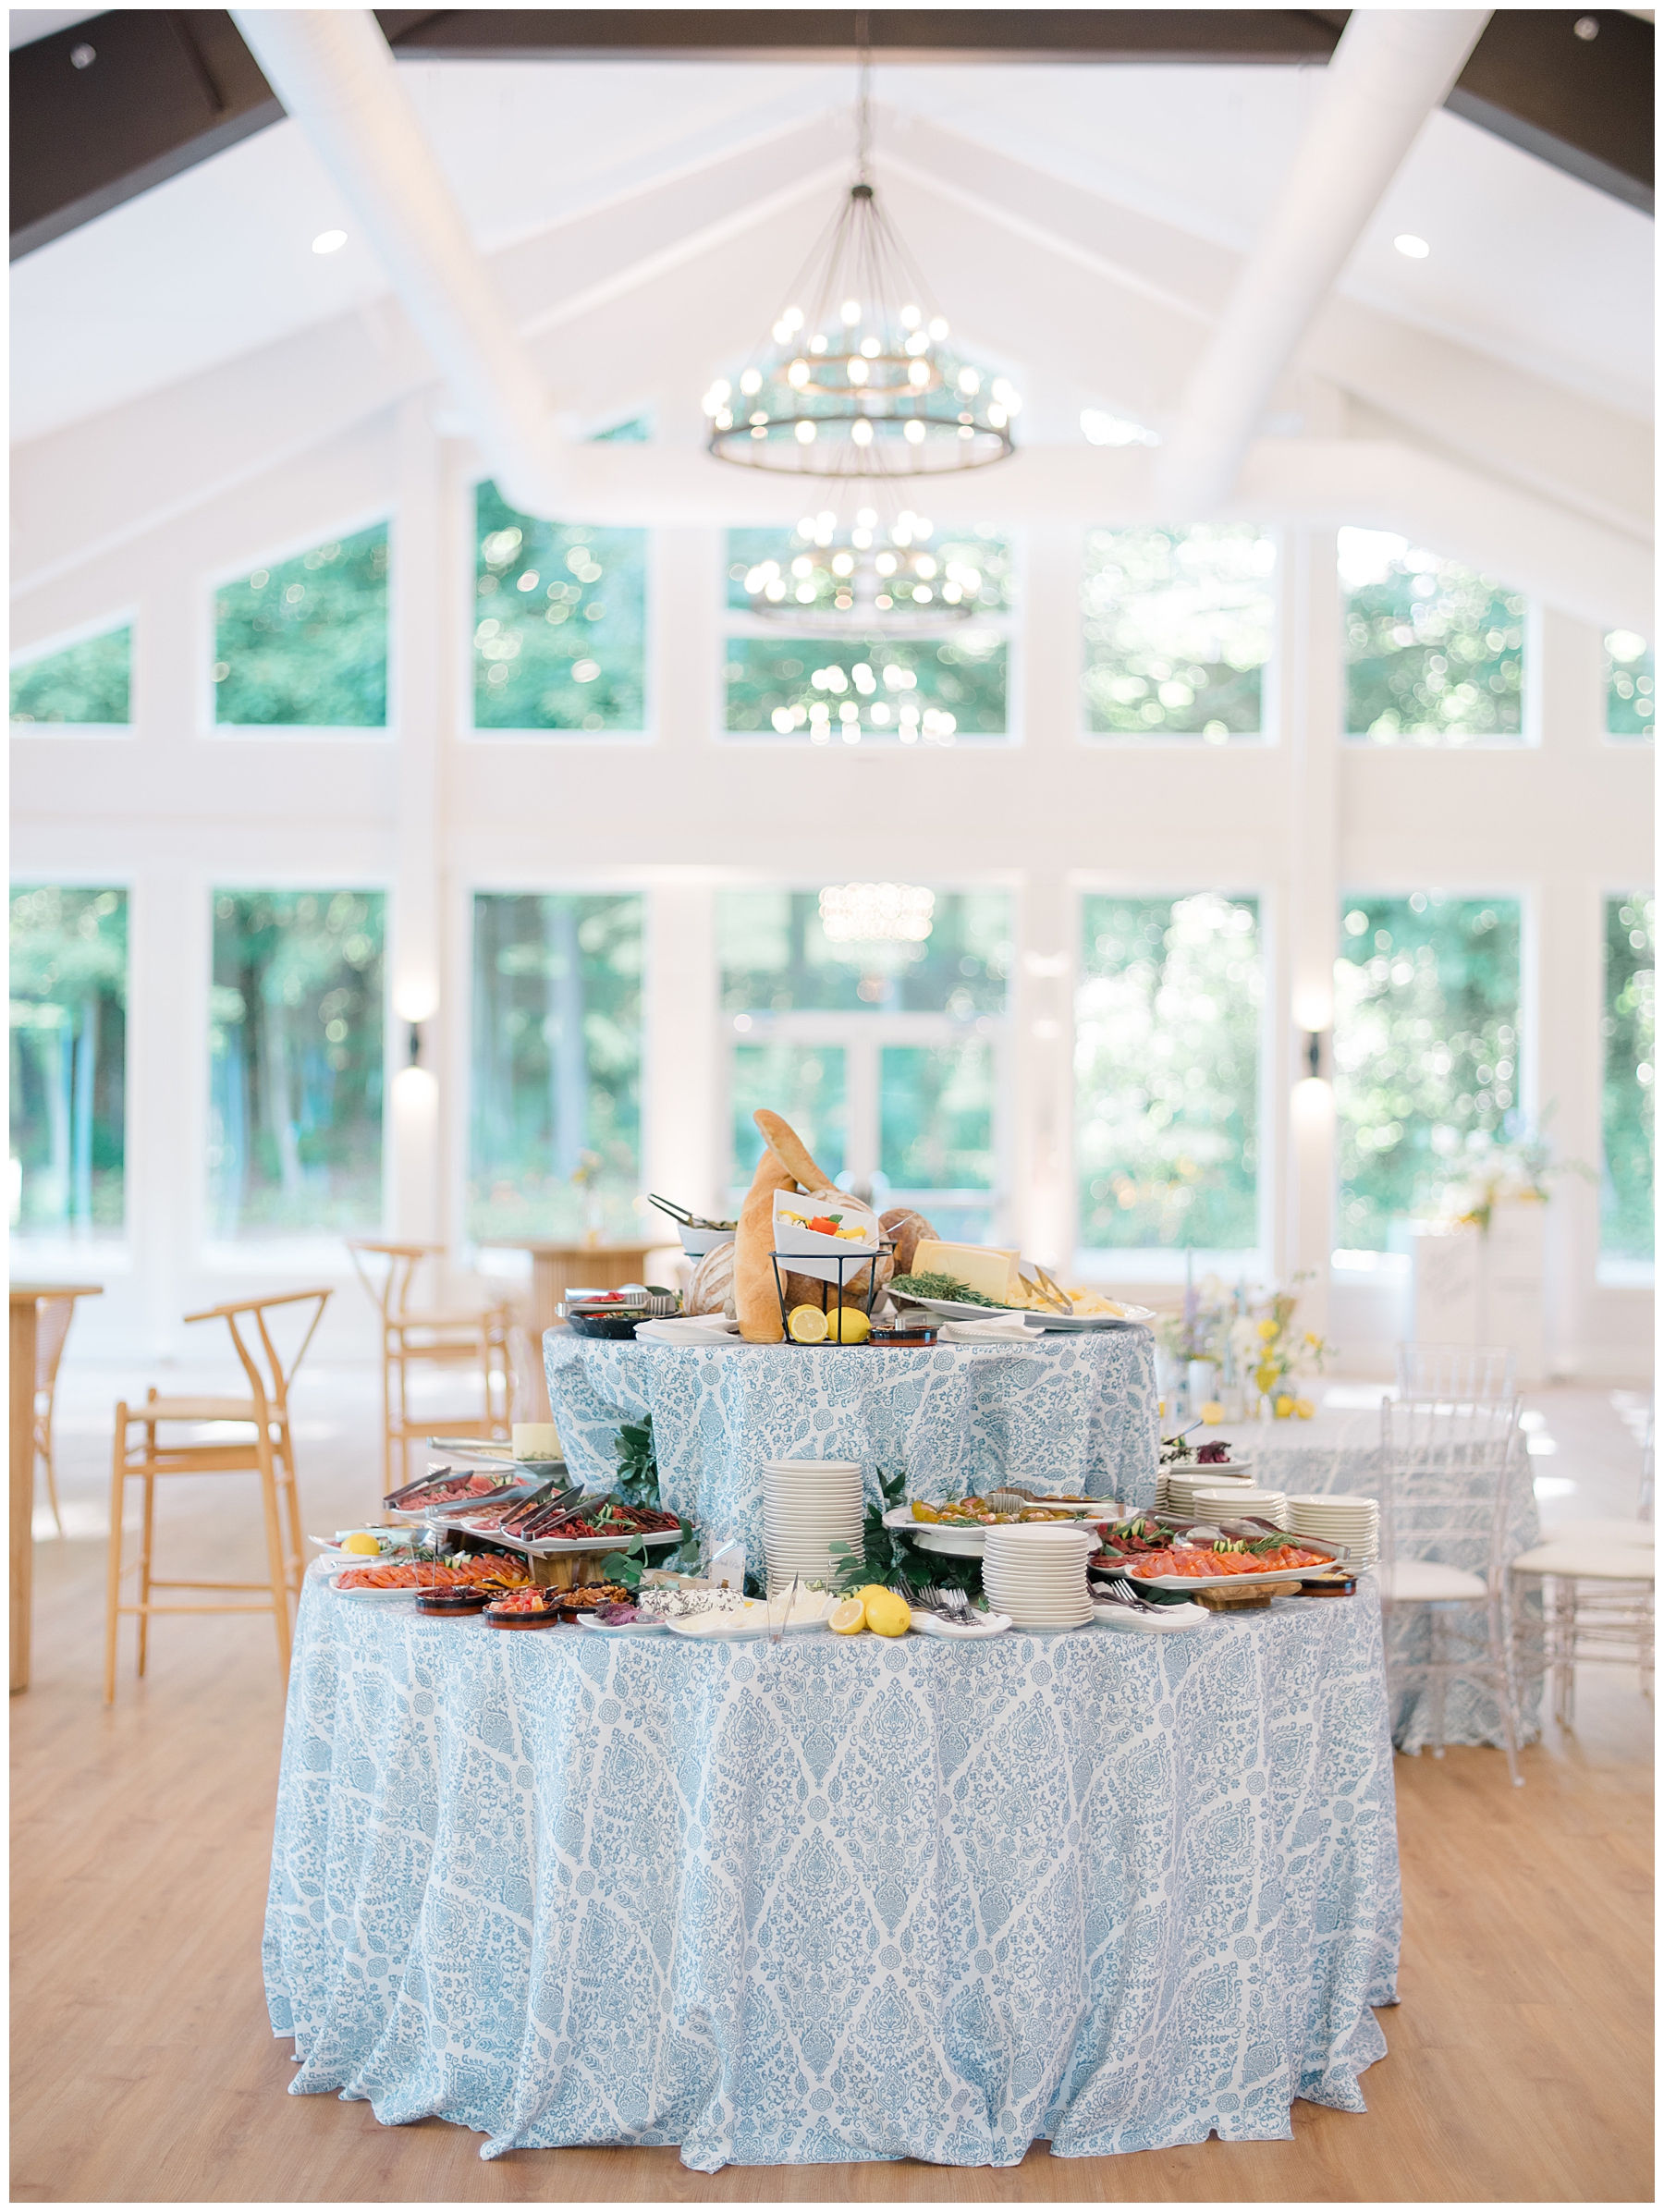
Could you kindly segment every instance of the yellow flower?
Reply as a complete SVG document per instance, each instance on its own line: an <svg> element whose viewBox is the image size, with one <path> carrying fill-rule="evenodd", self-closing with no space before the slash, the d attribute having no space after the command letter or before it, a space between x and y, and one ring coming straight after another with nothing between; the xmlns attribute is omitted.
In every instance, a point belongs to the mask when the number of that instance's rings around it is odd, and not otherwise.
<svg viewBox="0 0 1664 2212"><path fill-rule="evenodd" d="M1275 1321L1267 1319L1258 1324L1258 1333L1262 1340L1269 1341L1279 1334L1278 1326Z"/></svg>
<svg viewBox="0 0 1664 2212"><path fill-rule="evenodd" d="M1319 1339L1315 1333L1307 1332L1304 1338L1304 1341L1307 1346L1315 1349L1318 1345Z"/></svg>

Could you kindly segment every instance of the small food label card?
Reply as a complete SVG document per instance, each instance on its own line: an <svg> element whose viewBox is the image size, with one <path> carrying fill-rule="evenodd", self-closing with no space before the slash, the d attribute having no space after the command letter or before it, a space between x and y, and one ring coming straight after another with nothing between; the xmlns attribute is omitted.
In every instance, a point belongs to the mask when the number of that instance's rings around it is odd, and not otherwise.
<svg viewBox="0 0 1664 2212"><path fill-rule="evenodd" d="M812 1198L777 1192L774 1199L774 1252L790 1257L793 1272L835 1284L838 1281L838 1261L872 1256L879 1251L882 1230L872 1210L854 1198L835 1192ZM846 1285L851 1281L855 1270L846 1265L843 1275Z"/></svg>

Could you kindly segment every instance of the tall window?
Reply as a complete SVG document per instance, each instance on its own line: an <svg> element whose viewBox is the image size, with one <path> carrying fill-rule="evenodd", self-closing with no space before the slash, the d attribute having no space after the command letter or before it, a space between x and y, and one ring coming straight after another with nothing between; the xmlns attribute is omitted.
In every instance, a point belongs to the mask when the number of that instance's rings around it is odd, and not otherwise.
<svg viewBox="0 0 1664 2212"><path fill-rule="evenodd" d="M220 1240L251 1240L374 1228L382 1220L385 896L377 891L218 891L214 894L211 1083L208 1170L210 1235Z"/></svg>
<svg viewBox="0 0 1664 2212"><path fill-rule="evenodd" d="M1605 636L1605 727L1608 736L1621 740L1649 741L1653 739L1656 710L1655 666L1653 651L1640 634L1616 629Z"/></svg>
<svg viewBox="0 0 1664 2212"><path fill-rule="evenodd" d="M1265 725L1264 675L1273 646L1275 545L1267 532L1252 525L1205 525L1188 529L1142 525L1087 533L1083 583L1084 692L1088 731L1116 738L1196 738L1216 745L1263 735Z"/></svg>
<svg viewBox="0 0 1664 2212"><path fill-rule="evenodd" d="M641 732L645 727L646 532L538 520L511 509L490 482L476 489L473 714L475 729L589 733Z"/></svg>
<svg viewBox="0 0 1664 2212"><path fill-rule="evenodd" d="M12 668L10 679L10 719L14 725L123 727L130 723L131 626L124 626L34 657L20 656Z"/></svg>
<svg viewBox="0 0 1664 2212"><path fill-rule="evenodd" d="M327 541L295 558L259 568L220 590L215 599L215 722L220 727L378 728L386 727L389 538L384 522L344 539Z"/></svg>
<svg viewBox="0 0 1664 2212"><path fill-rule="evenodd" d="M467 1227L474 1239L569 1236L595 1228L617 1239L640 1227L631 1207L641 1189L641 1096L644 902L638 894L480 894L474 898L472 1084Z"/></svg>
<svg viewBox="0 0 1664 2212"><path fill-rule="evenodd" d="M1339 533L1339 565L1345 603L1346 734L1379 743L1455 746L1477 742L1521 741L1525 604L1521 593L1389 533L1344 528Z"/></svg>
<svg viewBox="0 0 1664 2212"><path fill-rule="evenodd" d="M828 930L816 892L729 892L719 895L717 915L724 1030L728 1048L731 1146L727 1176L735 1199L749 1183L762 1147L752 1112L767 1106L790 1119L826 1170L882 1205L915 1204L945 1236L982 1239L994 1232L1000 1206L1004 1017L1012 949L1010 900L1005 892L934 893L921 886L910 891L922 936L846 936L836 915Z"/></svg>
<svg viewBox="0 0 1664 2212"><path fill-rule="evenodd" d="M1500 1134L1519 1097L1521 997L1521 910L1517 900L1464 899L1420 891L1403 898L1358 898L1345 901L1336 975L1334 1056L1340 1175L1340 1242L1343 1250L1406 1252L1411 1219L1436 1211L1443 1185L1463 1174L1463 1155Z"/></svg>
<svg viewBox="0 0 1664 2212"><path fill-rule="evenodd" d="M1635 895L1606 901L1605 1001L1603 1017L1604 1067L1602 1122L1601 1243L1603 1253L1621 1259L1651 1260L1654 1247L1654 1097L1656 1079L1656 901L1650 897Z"/></svg>
<svg viewBox="0 0 1664 2212"><path fill-rule="evenodd" d="M127 892L49 886L17 888L11 896L10 1224L23 1236L116 1237L124 1225L125 1033L128 963Z"/></svg>
<svg viewBox="0 0 1664 2212"><path fill-rule="evenodd" d="M1181 1248L1242 1253L1258 1248L1258 1102L1264 979L1256 899L1205 893L1166 900L1093 896L1083 902L1083 955L1076 1019L1076 1096L1081 1243L1085 1250Z"/></svg>
<svg viewBox="0 0 1664 2212"><path fill-rule="evenodd" d="M1004 737L1009 727L1009 632L1016 586L1009 544L987 533L956 535L934 531L925 518L899 522L897 545L917 558L922 579L907 587L923 629L904 636L838 637L801 635L752 611L753 594L803 607L805 617L831 613L835 582L822 567L812 575L810 553L831 541L831 517L805 518L796 532L738 529L728 534L726 728L729 733L813 743L949 744ZM877 561L898 561L898 552L879 550ZM959 620L951 611L966 605L973 612ZM873 535L883 544L875 516Z"/></svg>

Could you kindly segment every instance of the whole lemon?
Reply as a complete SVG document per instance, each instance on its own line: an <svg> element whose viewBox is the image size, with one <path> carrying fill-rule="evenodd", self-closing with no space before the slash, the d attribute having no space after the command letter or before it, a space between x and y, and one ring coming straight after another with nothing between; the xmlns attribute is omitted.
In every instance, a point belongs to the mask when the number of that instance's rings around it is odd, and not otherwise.
<svg viewBox="0 0 1664 2212"><path fill-rule="evenodd" d="M357 1555L378 1556L380 1547L374 1534L360 1532L348 1536L342 1544L342 1550Z"/></svg>
<svg viewBox="0 0 1664 2212"><path fill-rule="evenodd" d="M1315 1410L1314 1401L1301 1397L1294 1401L1294 1412L1301 1420L1310 1420L1314 1418Z"/></svg>
<svg viewBox="0 0 1664 2212"><path fill-rule="evenodd" d="M872 1583L864 1586L855 1593L865 1603L875 1597L883 1597L891 1595L885 1585Z"/></svg>
<svg viewBox="0 0 1664 2212"><path fill-rule="evenodd" d="M859 1309L846 1306L837 1309L829 1317L828 1332L832 1340L853 1344L865 1342L871 1335L871 1326L867 1314Z"/></svg>
<svg viewBox="0 0 1664 2212"><path fill-rule="evenodd" d="M1277 1419L1286 1419L1294 1412L1295 1400L1289 1395L1279 1394L1274 1403L1274 1412Z"/></svg>
<svg viewBox="0 0 1664 2212"><path fill-rule="evenodd" d="M1222 1422L1225 1416L1223 1404L1210 1399L1200 1408L1200 1418L1206 1425L1216 1425Z"/></svg>
<svg viewBox="0 0 1664 2212"><path fill-rule="evenodd" d="M911 1611L905 1601L887 1590L866 1598L864 1602L866 1624L876 1634L887 1637L898 1637L907 1633L911 1626Z"/></svg>

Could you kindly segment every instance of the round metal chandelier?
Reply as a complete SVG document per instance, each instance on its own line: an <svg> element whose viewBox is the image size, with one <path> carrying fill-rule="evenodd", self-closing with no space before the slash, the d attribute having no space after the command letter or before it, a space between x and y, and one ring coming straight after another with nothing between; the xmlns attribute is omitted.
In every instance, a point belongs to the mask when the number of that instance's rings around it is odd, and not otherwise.
<svg viewBox="0 0 1664 2212"><path fill-rule="evenodd" d="M882 207L869 172L869 71L863 63L859 104L857 177L773 324L771 346L758 350L733 385L724 377L712 384L702 403L712 424L707 449L719 459L774 471L848 480L913 477L990 465L1013 452L1010 425L1022 399L1004 377L990 377L945 348L950 329Z"/></svg>
<svg viewBox="0 0 1664 2212"><path fill-rule="evenodd" d="M790 547L778 557L762 558L748 570L742 581L753 613L803 635L893 637L934 631L962 620L975 612L984 580L981 571L960 555L936 552L931 545L934 524L907 507L885 519L875 507L863 507L847 528L831 509L801 519Z"/></svg>

